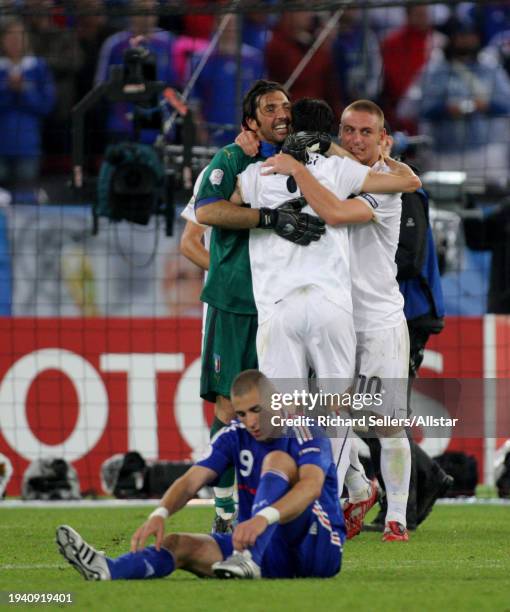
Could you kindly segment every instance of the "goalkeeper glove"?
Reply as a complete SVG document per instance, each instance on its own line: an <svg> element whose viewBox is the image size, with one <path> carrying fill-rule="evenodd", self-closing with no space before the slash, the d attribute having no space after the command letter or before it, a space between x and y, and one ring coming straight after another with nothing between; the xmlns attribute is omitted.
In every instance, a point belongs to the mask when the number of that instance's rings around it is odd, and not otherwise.
<svg viewBox="0 0 510 612"><path fill-rule="evenodd" d="M331 136L324 132L317 132L301 131L288 135L282 147L281 151L290 155L300 162L306 163L308 159L308 153L319 153L323 155L329 150L332 140Z"/></svg>
<svg viewBox="0 0 510 612"><path fill-rule="evenodd" d="M279 236L297 244L304 246L309 245L311 241L317 241L325 232L325 224L323 220L315 216L300 212L291 207L286 208L282 207L277 209L263 208L260 209L260 220L257 227L264 229L273 229Z"/></svg>

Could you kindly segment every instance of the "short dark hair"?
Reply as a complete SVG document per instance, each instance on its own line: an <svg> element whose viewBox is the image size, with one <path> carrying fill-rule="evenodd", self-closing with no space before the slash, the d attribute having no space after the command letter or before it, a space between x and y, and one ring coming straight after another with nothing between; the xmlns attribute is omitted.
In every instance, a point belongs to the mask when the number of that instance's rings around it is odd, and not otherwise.
<svg viewBox="0 0 510 612"><path fill-rule="evenodd" d="M269 407L271 400L271 396L277 392L272 382L261 372L255 369L250 369L242 372L234 379L231 388L231 397L235 396L239 397L248 393L253 389L257 389L259 393L262 402L266 402Z"/></svg>
<svg viewBox="0 0 510 612"><path fill-rule="evenodd" d="M289 92L280 84L276 82L262 79L256 81L250 89L245 95L243 101L243 110L242 123L243 127L248 128L247 121L249 119L256 119L256 110L257 110L260 97L274 91L281 91L290 100Z"/></svg>
<svg viewBox="0 0 510 612"><path fill-rule="evenodd" d="M292 105L292 127L295 132L304 131L314 131L330 133L332 132L335 120L334 114L330 106L324 100L309 98L302 98Z"/></svg>

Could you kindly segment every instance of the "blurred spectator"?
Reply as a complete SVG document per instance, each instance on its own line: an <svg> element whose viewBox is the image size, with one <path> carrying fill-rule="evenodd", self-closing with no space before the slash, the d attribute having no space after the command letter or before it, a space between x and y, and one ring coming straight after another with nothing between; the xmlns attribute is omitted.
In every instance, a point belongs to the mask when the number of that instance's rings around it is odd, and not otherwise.
<svg viewBox="0 0 510 612"><path fill-rule="evenodd" d="M206 133L201 133L201 139L207 143L219 146L223 146L233 141L240 128L240 119L237 95L237 78L241 78L241 94L243 95L256 80L264 76L264 66L263 55L259 50L243 44L241 50L241 73L237 71L238 63L238 29L236 15L231 15L216 48L208 60L198 78L191 97L198 105L201 117L207 122L218 125L209 126ZM190 76L203 56L203 53L197 53L192 58L190 65ZM223 124L231 124L233 128L224 130L216 126ZM218 23L222 20L220 16Z"/></svg>
<svg viewBox="0 0 510 612"><path fill-rule="evenodd" d="M480 178L492 183L502 184L508 181L508 147L510 103L510 80L501 66L479 54L480 40L475 24L452 21L449 28L449 40L443 59L428 64L415 85L411 86L398 108L399 115L407 119L419 119L422 123L422 129L429 132L433 140L432 151L434 170L465 170L469 177Z"/></svg>
<svg viewBox="0 0 510 612"><path fill-rule="evenodd" d="M269 79L285 84L298 64L315 41L316 20L314 12L309 11L283 13L266 48L266 64ZM331 50L330 41L327 40L317 51L290 89L293 99L298 99L304 97L321 98L325 100L338 112L340 95L338 84L336 79Z"/></svg>
<svg viewBox="0 0 510 612"><path fill-rule="evenodd" d="M175 15L170 12L166 14L161 10L158 21L158 27L163 30L169 31L176 36L181 36L184 32L185 26L184 19L185 15ZM159 7L164 9L168 3L167 0L159 0Z"/></svg>
<svg viewBox="0 0 510 612"><path fill-rule="evenodd" d="M506 2L493 3L486 7L476 7L471 10L476 15L477 21L480 25L482 33L482 40L488 42L487 51L503 64L503 65L510 76L510 0Z"/></svg>
<svg viewBox="0 0 510 612"><path fill-rule="evenodd" d="M52 75L44 59L34 56L31 51L23 22L14 18L4 18L0 36L0 186L29 186L38 179L41 148L41 119L49 113L55 102L55 88Z"/></svg>
<svg viewBox="0 0 510 612"><path fill-rule="evenodd" d="M274 16L267 13L247 13L243 19L243 41L244 43L256 48L262 52L264 52L268 42L272 35L272 30L274 27Z"/></svg>
<svg viewBox="0 0 510 612"><path fill-rule="evenodd" d="M108 80L111 66L124 64L124 52L132 46L142 46L146 48L153 54L156 64L156 78L172 87L177 85L177 80L173 63L173 53L174 37L166 31L159 30L156 26L158 18L156 14L157 0L133 0L132 7L140 9L141 14L130 16L129 29L114 34L105 40L102 46L96 72L95 83L99 84ZM129 116L133 109L132 105L125 102L118 102L111 105L107 120L107 128L111 141L117 141L134 135L133 119ZM154 130L145 130L140 137L143 142L152 143L156 135ZM147 11L155 12L147 15Z"/></svg>
<svg viewBox="0 0 510 612"><path fill-rule="evenodd" d="M368 25L364 23L362 10L356 9L346 9L341 18L339 24L338 33L334 41L332 50L334 63L342 90L342 106L346 106L357 99L369 99L374 100L378 98L380 92L382 79L382 61L378 39Z"/></svg>
<svg viewBox="0 0 510 612"><path fill-rule="evenodd" d="M197 34L192 35L182 35L177 38L174 47L174 62L179 84L183 90L186 85L186 80L190 75L189 64L193 55L199 57L208 46L209 42L208 38L200 38ZM265 13L254 13L243 16L243 31L242 38L246 51L246 46L257 49L263 53L268 40L271 36L271 25L272 17ZM219 16L209 29L213 35L221 19ZM233 15L232 19L237 19L238 15ZM198 32L203 31L199 27ZM196 59L192 62L196 65ZM232 41L234 45L237 41Z"/></svg>
<svg viewBox="0 0 510 612"><path fill-rule="evenodd" d="M101 47L106 39L114 33L108 23L106 15L104 14L86 15L80 15L76 17L74 34L79 51L83 58L81 65L75 76L75 102L83 98L93 87L97 63ZM84 5L88 4L92 5L96 3L96 0L82 0Z"/></svg>
<svg viewBox="0 0 510 612"><path fill-rule="evenodd" d="M70 147L69 141L70 113L75 100L75 90L76 74L83 64L84 58L77 43L74 33L57 24L53 17L54 4L53 0L25 0L24 4L27 11L26 24L29 34L29 43L34 55L45 59L54 76L57 94L56 104L45 125L43 140L43 148L46 153L62 154L68 152ZM35 10L38 14L29 14Z"/></svg>
<svg viewBox="0 0 510 612"><path fill-rule="evenodd" d="M272 28L272 16L267 13L248 13L243 16L243 31L242 38L244 43L263 51L265 47ZM217 20L213 14L189 14L183 16L183 29L182 34L194 38L209 39L214 33L217 26ZM192 6L209 5L214 4L214 0L188 0L187 4ZM228 6L228 0L215 0L218 5L222 4ZM274 0L265 0L265 3L271 4Z"/></svg>
<svg viewBox="0 0 510 612"><path fill-rule="evenodd" d="M406 22L406 8L402 7L385 7L381 8L370 8L368 11L368 18L372 27L381 39L385 38L389 33L404 26ZM437 4L427 5L429 9L431 22L434 26L438 26L445 22L450 16L453 9L444 4ZM460 3L461 6L465 4L471 5L473 3Z"/></svg>
<svg viewBox="0 0 510 612"><path fill-rule="evenodd" d="M112 30L116 31L127 28L128 23L128 17L124 13L123 9L129 8L132 0L102 0L106 9L109 14L107 18L108 20L108 25ZM115 11L115 15L111 14Z"/></svg>
<svg viewBox="0 0 510 612"><path fill-rule="evenodd" d="M382 103L385 115L391 124L398 125L394 112L399 100L425 64L432 58L434 51L445 45L445 37L433 29L430 17L430 10L428 6L417 5L406 8L406 22L402 27L389 34L383 41L381 45L384 65L384 78ZM412 125L399 126L412 130Z"/></svg>
<svg viewBox="0 0 510 612"><path fill-rule="evenodd" d="M183 33L188 36L206 39L210 37L214 32L214 26L215 20L214 15L205 13L207 14L187 14L183 16L184 28ZM205 6L211 2L211 0L187 0L187 4L191 7Z"/></svg>
<svg viewBox="0 0 510 612"><path fill-rule="evenodd" d="M501 64L510 76L510 29L498 33L494 36L484 50L488 57L492 57L494 61Z"/></svg>
<svg viewBox="0 0 510 612"><path fill-rule="evenodd" d="M205 39L192 37L185 35L181 35L176 38L173 47L173 63L175 70L178 84L181 89L185 89L186 81L189 77L190 64L194 54L201 54L209 46L209 41Z"/></svg>
<svg viewBox="0 0 510 612"><path fill-rule="evenodd" d="M80 15L76 17L74 33L78 47L83 58L83 62L75 75L75 82L74 87L75 97L73 105L80 101L94 86L94 78L100 50L103 42L113 33L104 12L102 14L88 15ZM105 114L99 104L89 110L85 116L85 149L86 153L98 154L102 153L106 144L105 133ZM98 0L82 0L83 5L92 6Z"/></svg>
<svg viewBox="0 0 510 612"><path fill-rule="evenodd" d="M466 17L478 25L481 37L481 42L483 46L487 45L496 35L510 29L510 0L498 2L490 2L486 4L474 4L469 11L466 12Z"/></svg>

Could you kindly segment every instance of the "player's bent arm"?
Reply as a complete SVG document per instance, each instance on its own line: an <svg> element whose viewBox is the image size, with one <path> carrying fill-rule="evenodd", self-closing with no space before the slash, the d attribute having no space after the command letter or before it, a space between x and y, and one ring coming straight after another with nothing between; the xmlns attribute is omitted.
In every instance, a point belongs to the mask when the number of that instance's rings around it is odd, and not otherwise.
<svg viewBox="0 0 510 612"><path fill-rule="evenodd" d="M298 165L293 173L296 182L307 201L314 211L329 225L365 223L371 221L375 214L364 203L354 199L342 200L336 197L334 193L321 184L303 165L296 162Z"/></svg>
<svg viewBox="0 0 510 612"><path fill-rule="evenodd" d="M362 191L373 193L386 193L413 192L421 187L421 181L418 176L414 174L399 174L378 172L371 169L362 185Z"/></svg>
<svg viewBox="0 0 510 612"><path fill-rule="evenodd" d="M218 475L212 470L202 466L194 465L185 474L173 482L163 496L158 506L166 508L170 517L179 510L204 486L215 479Z"/></svg>
<svg viewBox="0 0 510 612"><path fill-rule="evenodd" d="M299 467L299 477L296 483L285 495L272 505L280 514L279 524L284 524L291 521L299 516L312 502L320 497L325 478L325 475L322 469L315 465L310 464Z"/></svg>
<svg viewBox="0 0 510 612"><path fill-rule="evenodd" d="M229 229L251 229L257 227L260 220L260 213L258 209L254 209L241 207L227 200L219 200L201 206L199 202L195 210L197 221L202 224Z"/></svg>
<svg viewBox="0 0 510 612"><path fill-rule="evenodd" d="M260 145L260 141L257 136L253 131L243 130L237 135L235 139L235 143L241 148L246 155L253 157L258 154Z"/></svg>
<svg viewBox="0 0 510 612"><path fill-rule="evenodd" d="M256 540L267 528L270 523L268 514L276 514L276 519L281 524L287 523L298 517L315 500L320 497L325 476L322 470L314 465L304 465L299 470L299 479L289 492L269 507L265 508L248 520L238 524L234 531L232 541L234 550L243 550L255 544Z"/></svg>
<svg viewBox="0 0 510 612"><path fill-rule="evenodd" d="M145 545L149 537L155 536L155 545L157 550L160 550L164 535L164 523L166 518L174 514L184 506L198 491L202 487L215 479L218 475L212 470L202 466L193 466L181 477L172 483L162 498L158 507L149 517L134 533L131 539L131 551L141 550Z"/></svg>
<svg viewBox="0 0 510 612"><path fill-rule="evenodd" d="M202 239L207 228L191 221L187 221L181 237L180 246L180 253L196 265L205 270L209 270L209 253L204 246Z"/></svg>

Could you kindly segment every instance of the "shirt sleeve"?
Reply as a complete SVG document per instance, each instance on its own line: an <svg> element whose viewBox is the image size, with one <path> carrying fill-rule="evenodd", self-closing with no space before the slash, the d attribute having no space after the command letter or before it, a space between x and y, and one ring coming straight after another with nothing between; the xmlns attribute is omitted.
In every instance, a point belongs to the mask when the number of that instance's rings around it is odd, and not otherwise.
<svg viewBox="0 0 510 612"><path fill-rule="evenodd" d="M220 430L209 446L200 460L196 462L196 465L208 468L215 472L219 477L229 467L233 465L234 450L233 437L235 434L228 427ZM217 481L214 481L212 485Z"/></svg>
<svg viewBox="0 0 510 612"><path fill-rule="evenodd" d="M340 192L347 192L347 194L359 194L363 184L370 170L370 168L348 158L331 157L327 159L331 166L331 179L337 187Z"/></svg>
<svg viewBox="0 0 510 612"><path fill-rule="evenodd" d="M196 218L194 207L195 209L195 198L193 195L186 206L181 213L181 217L187 221L190 221L200 226Z"/></svg>
<svg viewBox="0 0 510 612"><path fill-rule="evenodd" d="M228 200L234 191L237 180L237 166L233 152L227 147L217 152L204 173L200 188L197 194L195 208L214 202L221 200Z"/></svg>
<svg viewBox="0 0 510 612"><path fill-rule="evenodd" d="M258 203L259 182L261 163L257 163L249 166L238 177L240 184L242 198L244 203L249 203L252 208L259 208Z"/></svg>
<svg viewBox="0 0 510 612"><path fill-rule="evenodd" d="M298 468L307 465L314 465L320 468L326 475L332 461L330 439L318 437L303 441L297 436L293 442L295 446L293 454Z"/></svg>
<svg viewBox="0 0 510 612"><path fill-rule="evenodd" d="M374 213L376 221L382 222L397 215L400 219L401 211L401 193L388 194L361 193L357 198L367 205Z"/></svg>
<svg viewBox="0 0 510 612"><path fill-rule="evenodd" d="M200 188L202 181L204 175L207 169L207 165L199 174L194 184L193 190L193 194L188 203L181 213L181 217L187 221L190 221L198 225L203 225L197 222L195 212L195 205L196 197Z"/></svg>

